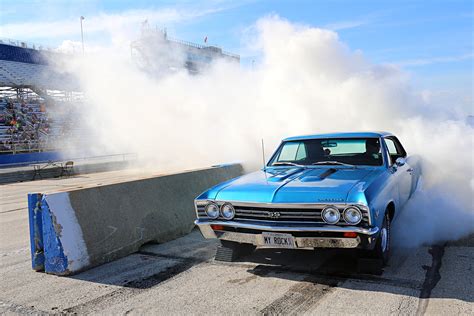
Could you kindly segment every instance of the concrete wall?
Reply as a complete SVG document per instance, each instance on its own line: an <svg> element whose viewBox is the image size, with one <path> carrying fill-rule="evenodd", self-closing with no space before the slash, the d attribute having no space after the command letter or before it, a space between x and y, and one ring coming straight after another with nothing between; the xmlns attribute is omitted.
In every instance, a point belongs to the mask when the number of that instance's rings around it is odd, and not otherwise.
<svg viewBox="0 0 474 316"><path fill-rule="evenodd" d="M138 250L142 244L152 241L162 243L186 234L192 230L195 216L193 199L210 187L224 181L241 175L243 171L240 165L235 164L152 178L66 192L61 192L45 195L31 194L29 199L30 203L30 231L31 235L33 268L38 271L43 269L48 273L67 275L125 256ZM44 245L44 266L41 265L41 249L36 249L34 245ZM41 225L41 237L38 229ZM41 215L37 214L40 209Z"/></svg>

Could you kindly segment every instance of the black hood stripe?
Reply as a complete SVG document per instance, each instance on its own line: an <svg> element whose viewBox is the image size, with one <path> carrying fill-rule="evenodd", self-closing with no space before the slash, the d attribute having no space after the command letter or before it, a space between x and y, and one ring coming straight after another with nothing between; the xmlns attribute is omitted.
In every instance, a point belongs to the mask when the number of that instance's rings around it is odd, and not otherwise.
<svg viewBox="0 0 474 316"><path fill-rule="evenodd" d="M337 169L333 168L331 168L327 170L319 175L319 177L322 181L323 180L329 176L335 173L336 171L337 173Z"/></svg>

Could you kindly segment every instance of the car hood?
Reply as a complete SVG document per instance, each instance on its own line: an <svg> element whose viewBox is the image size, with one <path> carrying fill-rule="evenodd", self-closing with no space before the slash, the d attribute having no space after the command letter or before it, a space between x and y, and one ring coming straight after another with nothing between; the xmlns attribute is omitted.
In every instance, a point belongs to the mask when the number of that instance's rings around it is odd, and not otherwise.
<svg viewBox="0 0 474 316"><path fill-rule="evenodd" d="M358 168L336 167L306 168L297 167L285 168L269 168L265 171L259 171L248 174L229 182L216 193L216 200L231 201L238 201L260 203L310 203L333 202L345 202L349 192L356 184L360 182L374 170L370 168Z"/></svg>

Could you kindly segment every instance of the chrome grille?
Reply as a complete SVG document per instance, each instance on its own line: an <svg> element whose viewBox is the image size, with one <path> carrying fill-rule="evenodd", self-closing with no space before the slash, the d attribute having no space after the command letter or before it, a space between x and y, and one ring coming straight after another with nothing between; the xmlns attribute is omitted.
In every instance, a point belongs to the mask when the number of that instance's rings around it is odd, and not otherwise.
<svg viewBox="0 0 474 316"><path fill-rule="evenodd" d="M234 219L255 220L287 221L299 221L306 222L323 223L321 216L321 210L315 209L293 209L265 208L245 207L235 206L236 214Z"/></svg>
<svg viewBox="0 0 474 316"><path fill-rule="evenodd" d="M240 205L236 202L231 202L235 208L236 214L233 220L246 221L284 222L312 224L325 224L321 217L321 213L324 208L329 205L337 207L341 213L341 219L337 225L348 225L342 218L342 212L349 205L341 204L337 205L331 204L326 205L322 204L306 205L303 207L298 207L298 203L294 206L286 204L285 205L271 204L263 206L253 206L247 202L245 205ZM362 212L363 216L361 223L357 226L368 226L370 221L368 210L360 208ZM207 218L204 205L196 205L197 213L198 217L203 219ZM220 206L225 202L217 202Z"/></svg>

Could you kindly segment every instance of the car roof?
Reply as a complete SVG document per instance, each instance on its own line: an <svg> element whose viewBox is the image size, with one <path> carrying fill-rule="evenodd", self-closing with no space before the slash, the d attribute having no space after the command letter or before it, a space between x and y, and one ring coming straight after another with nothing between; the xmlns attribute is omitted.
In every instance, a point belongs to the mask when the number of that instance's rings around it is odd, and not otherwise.
<svg viewBox="0 0 474 316"><path fill-rule="evenodd" d="M285 141L289 141L304 140L310 139L333 138L376 138L390 136L394 135L388 132L378 131L374 131L372 132L342 132L334 133L320 134L306 135L289 137L282 140Z"/></svg>

